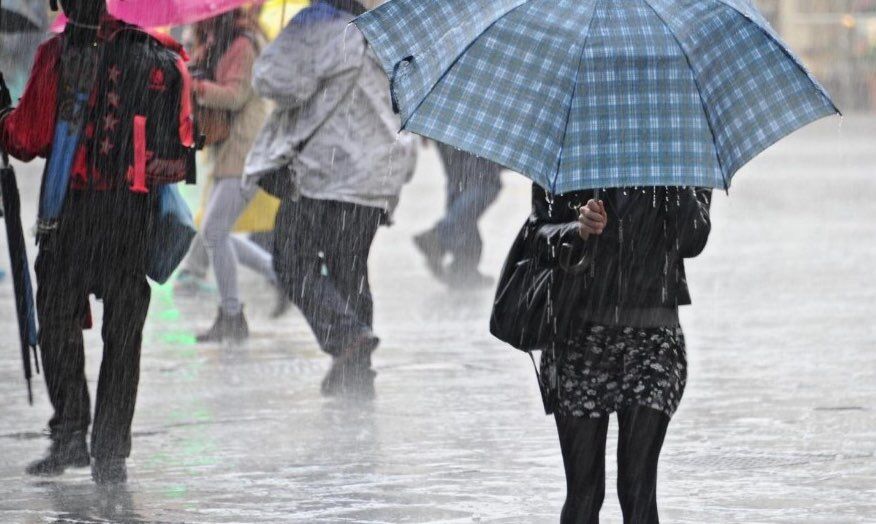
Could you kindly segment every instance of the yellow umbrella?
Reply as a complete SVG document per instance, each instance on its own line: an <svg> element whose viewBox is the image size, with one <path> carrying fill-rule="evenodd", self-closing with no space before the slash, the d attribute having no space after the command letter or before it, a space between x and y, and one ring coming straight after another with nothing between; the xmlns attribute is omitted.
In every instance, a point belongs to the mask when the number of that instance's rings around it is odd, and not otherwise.
<svg viewBox="0 0 876 524"><path fill-rule="evenodd" d="M270 39L274 39L282 30L291 19L302 9L309 5L309 0L268 0L263 4L259 21L263 29Z"/></svg>
<svg viewBox="0 0 876 524"><path fill-rule="evenodd" d="M280 206L280 200L259 189L251 201L234 224L233 232L242 233L268 232L274 229L276 215ZM206 204L209 200L214 185L213 178L209 178L202 190L199 207L194 218L196 226L200 228L205 212Z"/></svg>

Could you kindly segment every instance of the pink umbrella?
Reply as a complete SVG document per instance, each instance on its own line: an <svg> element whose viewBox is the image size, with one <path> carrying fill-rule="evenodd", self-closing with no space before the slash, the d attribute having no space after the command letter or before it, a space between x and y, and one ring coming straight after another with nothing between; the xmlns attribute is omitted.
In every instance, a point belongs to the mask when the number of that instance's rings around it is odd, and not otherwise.
<svg viewBox="0 0 876 524"><path fill-rule="evenodd" d="M249 0L107 0L108 11L114 16L126 22L144 27L151 27L174 26L192 23L216 16L243 5L262 2ZM53 25L52 29L57 31L63 28L66 19L61 14Z"/></svg>
<svg viewBox="0 0 876 524"><path fill-rule="evenodd" d="M146 27L155 27L188 24L218 15L245 4L252 3L251 0L108 0L108 7L111 14L124 21Z"/></svg>

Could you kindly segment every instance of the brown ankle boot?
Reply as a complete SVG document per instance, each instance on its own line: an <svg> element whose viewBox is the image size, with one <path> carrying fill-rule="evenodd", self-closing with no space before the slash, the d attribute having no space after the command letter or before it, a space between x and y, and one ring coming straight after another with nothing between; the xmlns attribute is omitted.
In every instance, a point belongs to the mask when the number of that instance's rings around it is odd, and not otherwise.
<svg viewBox="0 0 876 524"><path fill-rule="evenodd" d="M233 342L241 342L249 338L249 333L248 324L242 309L237 315L229 315L220 308L213 326L207 331L197 336L196 340L201 343L230 341Z"/></svg>

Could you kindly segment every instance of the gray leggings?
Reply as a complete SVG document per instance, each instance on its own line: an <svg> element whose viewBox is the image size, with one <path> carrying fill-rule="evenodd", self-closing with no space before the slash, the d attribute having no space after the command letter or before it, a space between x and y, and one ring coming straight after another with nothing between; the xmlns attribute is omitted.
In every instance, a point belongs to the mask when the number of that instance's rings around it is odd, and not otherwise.
<svg viewBox="0 0 876 524"><path fill-rule="evenodd" d="M194 275L205 275L211 259L213 263L214 272L221 299L221 307L226 314L235 315L243 309L239 299L237 271L238 262L258 272L271 282L276 283L271 255L259 246L246 238L232 234L233 226L254 195L254 191L244 191L239 178L217 180L211 193L200 231L193 244L184 268Z"/></svg>

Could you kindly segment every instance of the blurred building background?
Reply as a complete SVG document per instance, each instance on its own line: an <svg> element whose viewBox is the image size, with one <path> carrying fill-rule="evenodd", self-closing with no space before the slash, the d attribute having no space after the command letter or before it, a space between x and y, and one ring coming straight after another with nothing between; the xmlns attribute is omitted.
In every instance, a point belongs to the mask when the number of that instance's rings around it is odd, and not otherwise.
<svg viewBox="0 0 876 524"><path fill-rule="evenodd" d="M876 0L756 0L763 11L793 49L801 55L814 74L828 89L845 112L860 110L876 111Z"/></svg>

